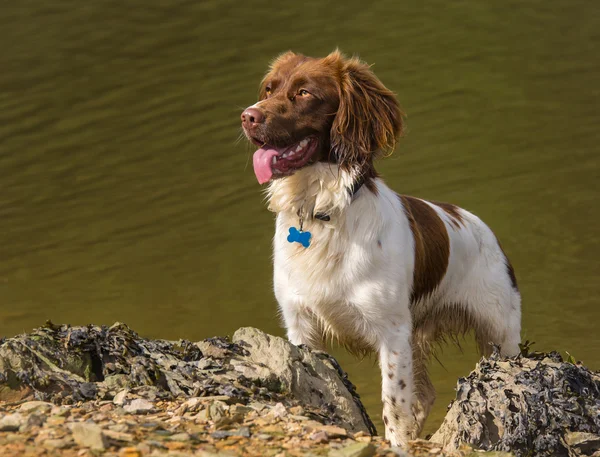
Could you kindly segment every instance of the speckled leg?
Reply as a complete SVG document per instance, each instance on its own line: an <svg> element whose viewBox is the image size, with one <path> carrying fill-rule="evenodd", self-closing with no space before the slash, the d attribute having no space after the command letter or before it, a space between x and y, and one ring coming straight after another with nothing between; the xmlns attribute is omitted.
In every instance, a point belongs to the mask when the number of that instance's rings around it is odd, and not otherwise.
<svg viewBox="0 0 600 457"><path fill-rule="evenodd" d="M393 446L401 446L406 445L407 440L411 438L415 428L412 409L413 399L413 368L411 342L411 323L390 328L384 339L381 343L379 355L382 374L382 385L383 419L385 426L385 436Z"/></svg>

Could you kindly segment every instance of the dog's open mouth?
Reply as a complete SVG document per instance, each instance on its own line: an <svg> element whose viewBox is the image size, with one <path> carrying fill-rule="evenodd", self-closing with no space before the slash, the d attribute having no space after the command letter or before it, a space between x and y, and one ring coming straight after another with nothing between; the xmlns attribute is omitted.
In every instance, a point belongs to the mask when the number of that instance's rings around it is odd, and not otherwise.
<svg viewBox="0 0 600 457"><path fill-rule="evenodd" d="M253 154L253 163L255 174L260 184L266 183L275 177L287 176L306 165L317 150L318 140L315 136L310 136L292 145L280 148L264 144ZM251 139L257 145L257 140Z"/></svg>

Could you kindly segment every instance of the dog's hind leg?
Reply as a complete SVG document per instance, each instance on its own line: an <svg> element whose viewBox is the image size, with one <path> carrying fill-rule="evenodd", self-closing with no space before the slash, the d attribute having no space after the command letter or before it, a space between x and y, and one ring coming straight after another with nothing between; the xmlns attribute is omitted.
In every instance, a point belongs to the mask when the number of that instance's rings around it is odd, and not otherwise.
<svg viewBox="0 0 600 457"><path fill-rule="evenodd" d="M409 438L416 439L422 430L426 419L434 403L436 395L435 389L431 381L427 368L427 364L429 357L429 353L428 348L420 345L419 342L413 340L413 366L414 392L414 401L412 409L415 420L415 427Z"/></svg>
<svg viewBox="0 0 600 457"><path fill-rule="evenodd" d="M519 345L521 340L520 336L521 324L521 300L519 292L513 289L510 294L510 299L503 303L503 316L498 316L492 321L493 326L481 328L475 328L476 337L482 353L488 356L491 351L491 347L490 342L500 346L500 351L503 356L515 356L520 352Z"/></svg>

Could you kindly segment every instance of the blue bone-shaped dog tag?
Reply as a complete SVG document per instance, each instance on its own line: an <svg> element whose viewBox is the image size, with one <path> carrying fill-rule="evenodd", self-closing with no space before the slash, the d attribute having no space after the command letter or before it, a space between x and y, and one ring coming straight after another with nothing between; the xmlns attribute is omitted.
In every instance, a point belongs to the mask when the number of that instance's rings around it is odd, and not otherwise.
<svg viewBox="0 0 600 457"><path fill-rule="evenodd" d="M288 242L292 243L296 242L300 243L303 247L308 248L310 244L311 233L307 231L300 231L294 227L289 227L289 234L287 238Z"/></svg>

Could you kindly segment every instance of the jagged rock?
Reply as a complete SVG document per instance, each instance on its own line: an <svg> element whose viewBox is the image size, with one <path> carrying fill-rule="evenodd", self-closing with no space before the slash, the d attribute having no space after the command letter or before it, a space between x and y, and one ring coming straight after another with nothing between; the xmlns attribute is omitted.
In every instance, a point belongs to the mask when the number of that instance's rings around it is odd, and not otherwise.
<svg viewBox="0 0 600 457"><path fill-rule="evenodd" d="M245 348L249 353L234 367L246 377L259 380L266 385L279 385L278 389L289 393L295 397L302 399L303 404L315 407L323 406L335 417L339 418L338 422L351 431L365 431L376 432L347 375L332 356L320 351L311 351L305 348L295 346L281 338L271 336L254 328L241 328L234 333L232 341Z"/></svg>
<svg viewBox="0 0 600 457"><path fill-rule="evenodd" d="M457 394L441 426L430 440L444 444L444 451L451 451L466 443L485 450L510 451L519 456L560 456L591 455L595 450L594 444L600 441L600 374L592 372L583 366L565 362L557 352L545 354L535 353L502 360L496 351L489 359L482 359L469 376L458 380ZM576 436L570 432L580 432Z"/></svg>
<svg viewBox="0 0 600 457"><path fill-rule="evenodd" d="M270 336L256 329L244 328L237 331L232 338L212 338L199 342L153 340L142 338L125 325L73 327L48 323L30 333L3 340L0 346L0 401L28 398L66 405L89 400L112 400L130 413L152 412L152 402L179 397L210 397L215 399L206 411L212 420L218 420L220 399L226 404L260 402L270 406L282 403L272 412L279 417L287 413L287 408L301 406L309 408L307 416L325 423L343 427L352 432L360 431L375 433L375 429L348 378L335 360L326 353L295 346L281 338Z"/></svg>

